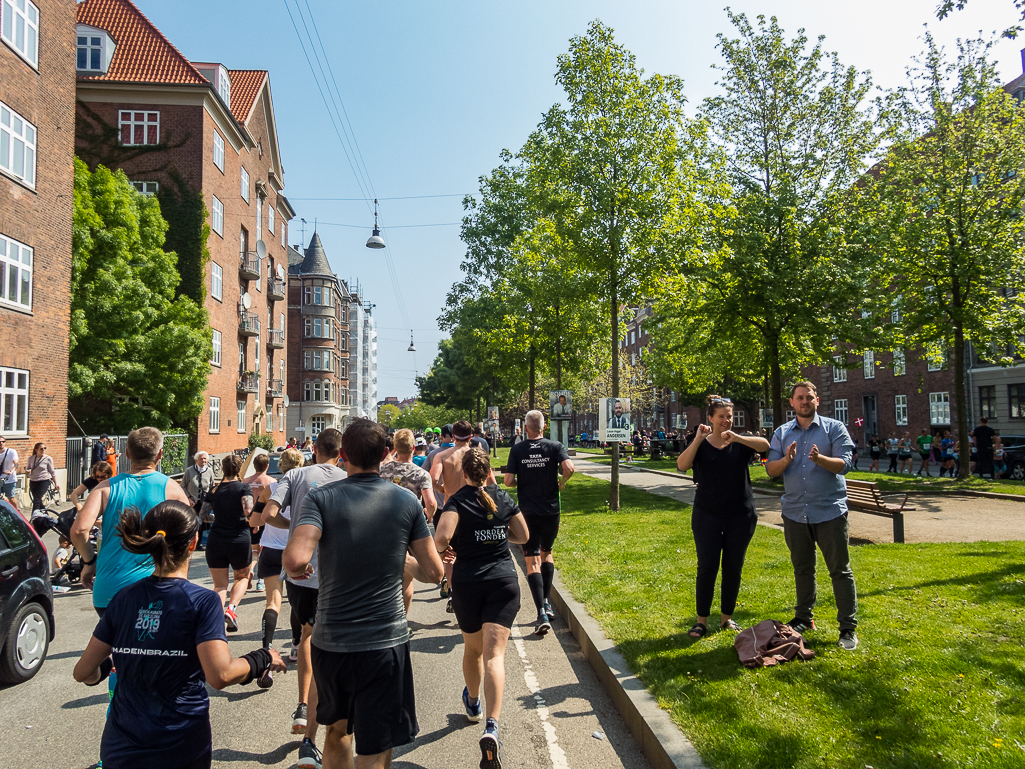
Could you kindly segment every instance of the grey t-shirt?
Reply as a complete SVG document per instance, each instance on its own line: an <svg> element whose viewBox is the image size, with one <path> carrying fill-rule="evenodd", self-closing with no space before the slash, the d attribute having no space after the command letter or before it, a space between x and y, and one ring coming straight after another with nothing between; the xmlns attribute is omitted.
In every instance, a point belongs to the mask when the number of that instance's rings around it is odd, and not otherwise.
<svg viewBox="0 0 1025 769"><path fill-rule="evenodd" d="M321 529L320 549L332 555L321 566L318 612L312 640L317 647L326 651L351 652L386 649L408 641L408 629L402 596L402 580L406 554L410 543L430 536L421 505L413 493L382 478L375 473L353 475L342 482L318 488L307 495L299 513L291 519Z"/></svg>
<svg viewBox="0 0 1025 769"><path fill-rule="evenodd" d="M279 481L271 499L283 509L290 507L293 511L301 509L306 495L312 490L341 480L346 477L346 472L341 468L333 464L317 464L289 470ZM287 578L289 582L313 589L319 589L319 566L318 552L314 552L311 562L315 572L308 580L294 580ZM297 524L297 515L291 515L289 533L290 538Z"/></svg>

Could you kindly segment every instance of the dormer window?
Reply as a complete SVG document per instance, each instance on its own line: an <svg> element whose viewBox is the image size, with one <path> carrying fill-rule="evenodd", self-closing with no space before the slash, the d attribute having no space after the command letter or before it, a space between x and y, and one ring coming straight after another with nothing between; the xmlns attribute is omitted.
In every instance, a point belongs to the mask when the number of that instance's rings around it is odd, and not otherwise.
<svg viewBox="0 0 1025 769"><path fill-rule="evenodd" d="M77 61L76 68L78 72L86 74L104 74L108 71L115 48L115 44L109 34L104 30L80 24L77 28Z"/></svg>
<svg viewBox="0 0 1025 769"><path fill-rule="evenodd" d="M215 63L195 63L196 67L201 73L211 84L218 95L226 107L230 108L231 83L228 71L224 65Z"/></svg>

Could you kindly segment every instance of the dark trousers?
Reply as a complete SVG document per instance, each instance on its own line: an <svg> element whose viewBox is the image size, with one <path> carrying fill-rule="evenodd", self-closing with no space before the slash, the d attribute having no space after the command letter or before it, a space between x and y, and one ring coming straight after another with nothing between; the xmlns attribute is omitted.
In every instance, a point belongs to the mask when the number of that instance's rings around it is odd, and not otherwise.
<svg viewBox="0 0 1025 769"><path fill-rule="evenodd" d="M789 548L795 575L796 593L795 618L808 621L813 620L813 610L816 603L816 544L822 552L832 583L837 609L837 617L840 630L855 629L857 625L857 593L849 556L849 532L848 513L818 524L799 523L783 516L785 540Z"/></svg>
<svg viewBox="0 0 1025 769"><path fill-rule="evenodd" d="M897 472L898 466L898 454L888 454L889 464L887 472Z"/></svg>
<svg viewBox="0 0 1025 769"><path fill-rule="evenodd" d="M745 555L757 524L757 517L753 511L730 515L719 515L702 512L695 507L692 512L691 521L697 554L698 565L696 581L696 604L698 617L708 617L711 610L716 580L721 564L722 568L721 591L721 613L727 615L732 615L736 607Z"/></svg>
<svg viewBox="0 0 1025 769"><path fill-rule="evenodd" d="M50 486L51 480L42 480L40 481L30 481L29 486L32 499L33 510L38 509L45 509L44 497Z"/></svg>
<svg viewBox="0 0 1025 769"><path fill-rule="evenodd" d="M981 477L987 474L992 478L994 474L993 448L981 448L977 453L977 458L976 473Z"/></svg>

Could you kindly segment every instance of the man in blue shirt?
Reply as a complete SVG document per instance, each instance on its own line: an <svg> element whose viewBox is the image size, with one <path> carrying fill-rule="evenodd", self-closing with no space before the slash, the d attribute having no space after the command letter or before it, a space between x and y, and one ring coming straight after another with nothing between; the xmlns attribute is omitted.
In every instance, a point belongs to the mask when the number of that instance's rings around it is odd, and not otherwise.
<svg viewBox="0 0 1025 769"><path fill-rule="evenodd" d="M781 499L785 538L794 568L797 600L794 619L789 623L798 632L804 633L814 628L813 611L816 601L816 543L822 552L832 582L840 631L838 645L848 651L857 648L857 593L849 556L849 527L845 475L852 469L854 445L843 422L816 414L819 401L814 383L802 381L792 387L790 403L797 417L778 428L773 434L766 469L770 477L784 476L785 493Z"/></svg>

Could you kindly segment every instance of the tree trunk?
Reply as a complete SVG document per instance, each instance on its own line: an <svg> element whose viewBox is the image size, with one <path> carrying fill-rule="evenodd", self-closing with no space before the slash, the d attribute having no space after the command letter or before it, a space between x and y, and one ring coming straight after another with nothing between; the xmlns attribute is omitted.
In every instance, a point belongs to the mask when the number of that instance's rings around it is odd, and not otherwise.
<svg viewBox="0 0 1025 769"><path fill-rule="evenodd" d="M560 308L558 303L555 304L557 333L556 342L556 389L561 391L562 387L561 378L562 374L561 351L561 336L560 315Z"/></svg>
<svg viewBox="0 0 1025 769"><path fill-rule="evenodd" d="M960 448L959 478L966 478L970 477L971 450L970 449L967 398L965 383L965 341L963 325L958 321L954 321L954 350L953 355L954 377L954 406L957 412L957 431ZM980 459L982 454L976 454Z"/></svg>
<svg viewBox="0 0 1025 769"><path fill-rule="evenodd" d="M618 322L619 318L618 297L618 269L613 258L611 294L611 319L612 367L612 398L618 398L620 394L619 387L619 357ZM613 441L612 448L611 480L609 506L612 511L618 511L620 507L619 466L619 457L620 445L618 441ZM605 419L607 415L599 413L599 420Z"/></svg>
<svg viewBox="0 0 1025 769"><path fill-rule="evenodd" d="M774 430L783 424L782 393L782 378L779 357L779 343L778 338L769 339L770 351L770 358L769 395L773 416Z"/></svg>
<svg viewBox="0 0 1025 769"><path fill-rule="evenodd" d="M481 400L479 394L476 397L476 418L475 422L481 422Z"/></svg>
<svg viewBox="0 0 1025 769"><path fill-rule="evenodd" d="M528 410L535 410L536 396L535 390L536 380L535 349L532 344L529 349L529 375L528 398Z"/></svg>

